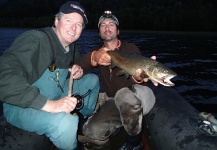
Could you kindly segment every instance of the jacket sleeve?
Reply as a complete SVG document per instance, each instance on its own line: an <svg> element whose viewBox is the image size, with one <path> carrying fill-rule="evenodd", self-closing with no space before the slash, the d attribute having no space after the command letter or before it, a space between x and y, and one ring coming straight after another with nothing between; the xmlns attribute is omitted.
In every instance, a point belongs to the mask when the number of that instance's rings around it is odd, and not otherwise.
<svg viewBox="0 0 217 150"><path fill-rule="evenodd" d="M74 47L74 49L71 56L72 58L72 63L71 61L72 65L74 64L78 64L80 60L81 56L80 49L77 45L72 45L72 50ZM74 44L75 44L75 43L74 42Z"/></svg>
<svg viewBox="0 0 217 150"><path fill-rule="evenodd" d="M47 98L40 94L39 89L32 85L39 77L44 72L46 64L49 64L51 56L45 49L47 49L45 44L41 44L39 39L34 34L30 34L30 31L17 37L9 49L8 48L0 59L0 99L1 101L24 108L29 107L37 109L41 109L47 101Z"/></svg>
<svg viewBox="0 0 217 150"><path fill-rule="evenodd" d="M81 66L85 74L89 72L91 70L92 66L90 60L91 62L91 53L93 52L89 52L87 53L81 57L81 58L78 64Z"/></svg>

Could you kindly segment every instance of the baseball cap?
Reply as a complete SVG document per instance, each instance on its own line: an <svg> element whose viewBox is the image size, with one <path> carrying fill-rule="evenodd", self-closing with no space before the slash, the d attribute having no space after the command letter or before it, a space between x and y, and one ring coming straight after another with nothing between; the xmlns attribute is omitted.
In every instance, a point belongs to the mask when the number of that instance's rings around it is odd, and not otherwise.
<svg viewBox="0 0 217 150"><path fill-rule="evenodd" d="M79 3L75 1L69 1L65 3L60 7L59 12L61 12L65 14L73 13L74 12L79 13L83 18L85 24L89 23L88 22L88 20L85 14L85 11L82 5Z"/></svg>
<svg viewBox="0 0 217 150"><path fill-rule="evenodd" d="M119 22L116 16L112 14L113 13L109 10L103 12L105 13L99 18L98 27L99 27L101 22L106 19L109 18L113 20L114 20L115 24L118 26L119 26Z"/></svg>

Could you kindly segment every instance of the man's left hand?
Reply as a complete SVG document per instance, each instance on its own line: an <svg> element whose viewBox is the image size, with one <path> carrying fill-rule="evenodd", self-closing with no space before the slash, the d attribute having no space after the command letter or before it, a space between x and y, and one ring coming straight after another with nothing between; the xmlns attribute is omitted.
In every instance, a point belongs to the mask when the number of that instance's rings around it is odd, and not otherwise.
<svg viewBox="0 0 217 150"><path fill-rule="evenodd" d="M140 76L140 75L142 71L141 69L137 69L136 72L136 76L134 76L135 79L139 81L143 81L142 80L145 82L148 82L149 79L147 78L143 78L143 80ZM154 81L151 82L156 86L158 86L158 83ZM151 59L156 60L156 56L152 56Z"/></svg>
<svg viewBox="0 0 217 150"><path fill-rule="evenodd" d="M76 65L71 66L73 67L69 69L69 70L73 76L73 79L80 79L83 75L83 70L80 66L75 64Z"/></svg>

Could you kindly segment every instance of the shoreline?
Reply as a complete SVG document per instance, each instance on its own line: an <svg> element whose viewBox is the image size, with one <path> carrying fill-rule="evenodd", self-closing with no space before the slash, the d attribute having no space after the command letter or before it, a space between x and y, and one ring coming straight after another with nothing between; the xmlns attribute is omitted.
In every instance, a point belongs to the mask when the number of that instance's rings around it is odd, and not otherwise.
<svg viewBox="0 0 217 150"><path fill-rule="evenodd" d="M163 35L161 34L166 35L179 35L200 36L206 36L217 37L217 32L213 32L199 31L165 31L149 30L130 30L120 29L120 32L123 33L127 33L144 34L154 34ZM25 30L38 29L36 28L31 28L25 27L21 28L7 27L0 27L0 30L8 29ZM98 29L91 29L85 28L83 31L83 32L88 31L94 32L98 32Z"/></svg>
<svg viewBox="0 0 217 150"><path fill-rule="evenodd" d="M191 35L196 36L194 35L207 36L216 36L217 38L217 32L195 32L189 31L191 32L185 31L154 31L138 30L123 30L120 32L127 33L135 33L140 34L138 33L147 34L156 34L171 35Z"/></svg>
<svg viewBox="0 0 217 150"><path fill-rule="evenodd" d="M198 35L203 36L216 36L217 38L217 32L211 32L195 31L156 31L140 30L130 30L120 29L120 33L128 33L143 34L155 34L162 35L160 34L167 35L189 35L196 36L194 35L200 36ZM87 30L87 31L98 32L98 29L84 29L84 31Z"/></svg>

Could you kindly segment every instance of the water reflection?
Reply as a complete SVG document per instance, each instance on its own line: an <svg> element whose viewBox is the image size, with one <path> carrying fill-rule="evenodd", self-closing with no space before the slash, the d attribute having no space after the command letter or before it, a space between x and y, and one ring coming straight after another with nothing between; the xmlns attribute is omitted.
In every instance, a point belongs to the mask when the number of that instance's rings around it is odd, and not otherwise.
<svg viewBox="0 0 217 150"><path fill-rule="evenodd" d="M184 35L166 35L158 34L122 33L121 38L122 40L134 43L139 47L142 52L142 55L149 57L156 55L158 60L176 72L177 72L178 76L171 80L177 85L174 88L191 103L202 103L217 104L217 92L216 79L217 69L216 65L217 59L216 55L217 53L217 36L208 36ZM79 40L81 46L83 50L90 51L94 49L93 47L96 47L101 44L100 40L97 33L88 32L84 34L84 37ZM88 35L95 36L94 41L91 41L91 46L85 45L84 47L83 43ZM89 38L92 39L92 37Z"/></svg>
<svg viewBox="0 0 217 150"><path fill-rule="evenodd" d="M173 88L176 90L191 103L202 103L217 104L217 79L216 81L217 73L217 36L207 36L185 35L173 35L156 34L144 33L121 33L121 39L125 41L135 43L140 49L143 55L149 57L156 55L158 61L164 64L176 72L179 75L171 80L177 85ZM82 54L95 49L102 44L97 31L85 30L82 34L80 39L77 42L80 47ZM1 42L0 52L5 50L11 44L15 37L23 32L28 29L0 29L0 44ZM94 70L95 74L98 71Z"/></svg>

